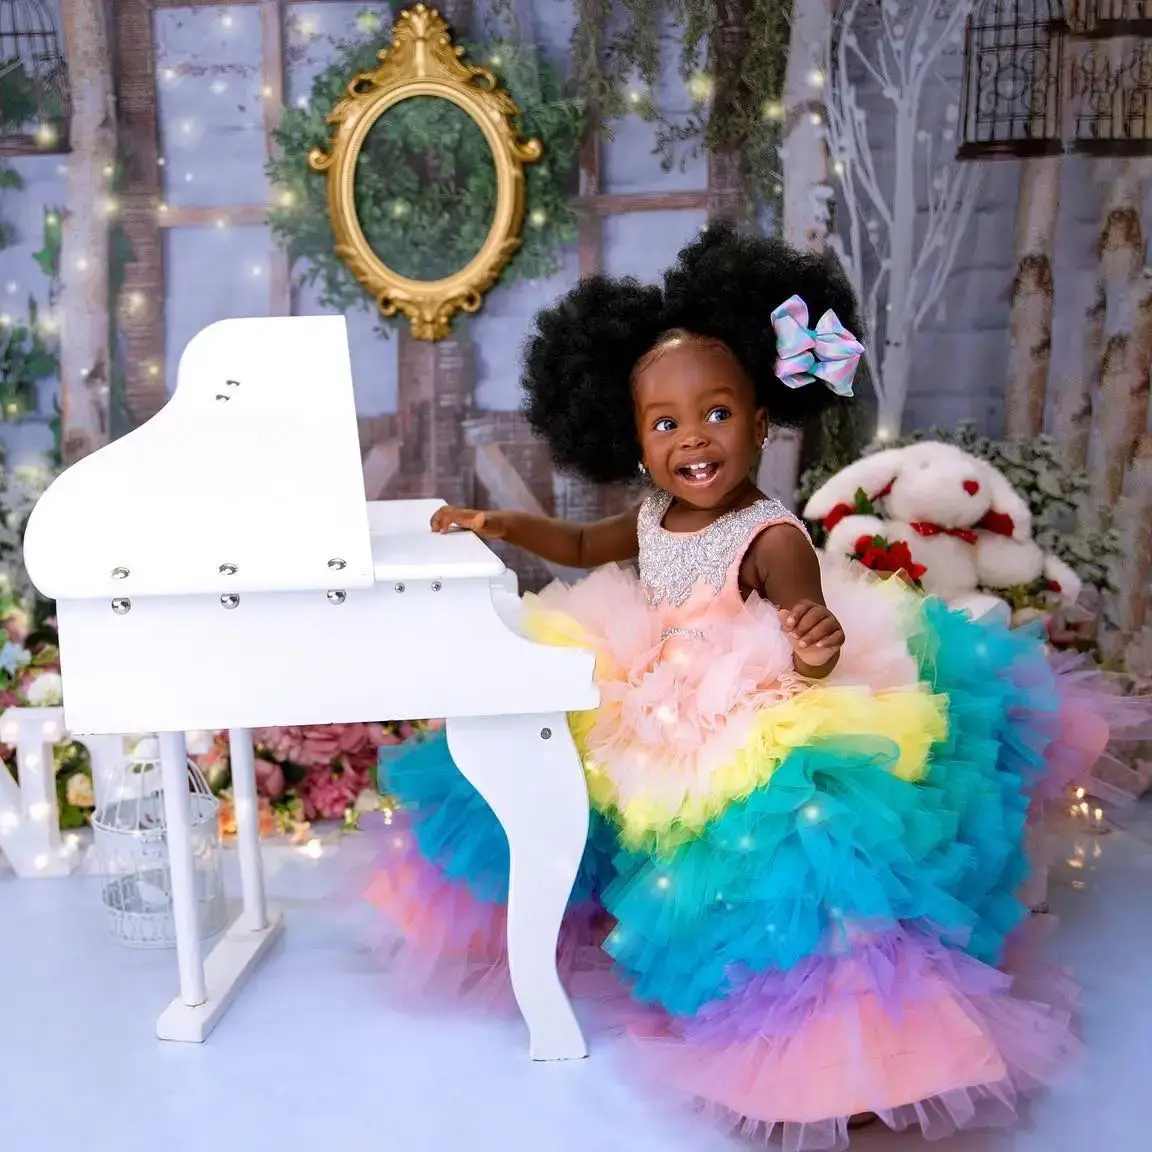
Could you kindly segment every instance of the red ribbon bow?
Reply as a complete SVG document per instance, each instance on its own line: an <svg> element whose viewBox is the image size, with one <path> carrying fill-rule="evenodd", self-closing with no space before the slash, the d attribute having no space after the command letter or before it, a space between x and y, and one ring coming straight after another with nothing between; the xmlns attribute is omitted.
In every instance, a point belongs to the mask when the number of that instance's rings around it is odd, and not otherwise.
<svg viewBox="0 0 1152 1152"><path fill-rule="evenodd" d="M978 539L974 530L966 528L946 528L936 524L920 522L909 525L920 537L929 538L941 535L947 535L952 536L970 545L974 545Z"/></svg>

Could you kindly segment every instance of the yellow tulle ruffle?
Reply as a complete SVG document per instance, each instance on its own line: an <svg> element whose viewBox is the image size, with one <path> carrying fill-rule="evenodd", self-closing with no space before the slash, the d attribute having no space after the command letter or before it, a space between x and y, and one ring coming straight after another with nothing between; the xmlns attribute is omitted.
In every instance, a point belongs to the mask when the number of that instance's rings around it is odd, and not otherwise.
<svg viewBox="0 0 1152 1152"><path fill-rule="evenodd" d="M792 750L821 740L856 736L890 741L893 746L893 774L912 783L923 778L932 746L947 734L947 700L921 685L875 693L861 686L815 684L770 707L760 709L734 756L709 769L706 789L688 789L671 804L666 788L660 792L632 789L626 802L620 803L618 772L661 776L657 753L638 748L601 757L592 738L594 728L604 720L604 710L574 713L569 716L572 733L583 758L592 805L618 823L625 843L634 848L655 838L664 846L693 838L728 806L769 783L776 768ZM581 647L597 652L596 679L602 684L627 674L620 668L607 666L606 652L571 618L560 612L533 610L526 615L525 628L534 640L559 646Z"/></svg>

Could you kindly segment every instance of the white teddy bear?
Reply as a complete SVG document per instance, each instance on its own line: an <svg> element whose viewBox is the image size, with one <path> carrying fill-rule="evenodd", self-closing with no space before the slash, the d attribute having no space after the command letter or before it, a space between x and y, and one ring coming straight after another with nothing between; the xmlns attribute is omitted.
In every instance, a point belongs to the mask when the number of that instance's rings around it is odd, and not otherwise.
<svg viewBox="0 0 1152 1152"><path fill-rule="evenodd" d="M856 557L861 538L881 537L890 544L906 543L915 564L925 569L919 577L924 591L977 618L991 614L1007 619L1011 608L994 590L1033 585L1042 578L1066 606L1076 603L1082 583L1069 566L1054 555L1045 554L1032 538L1032 518L1028 505L1000 472L983 460L947 443L927 441L871 453L836 474L813 495L802 512L806 520L822 522L827 532L826 552ZM862 493L877 514L860 514L857 493Z"/></svg>

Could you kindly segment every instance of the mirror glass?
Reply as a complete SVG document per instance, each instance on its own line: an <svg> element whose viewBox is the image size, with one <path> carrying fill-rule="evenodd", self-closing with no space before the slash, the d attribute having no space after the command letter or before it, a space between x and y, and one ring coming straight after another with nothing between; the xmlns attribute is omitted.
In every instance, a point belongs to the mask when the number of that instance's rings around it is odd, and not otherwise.
<svg viewBox="0 0 1152 1152"><path fill-rule="evenodd" d="M464 268L478 254L491 228L497 200L497 180L492 154L479 126L458 105L438 97L416 96L398 102L380 116L369 131L356 162L354 193L359 222L368 245L382 263L400 276L419 281L440 280Z"/></svg>

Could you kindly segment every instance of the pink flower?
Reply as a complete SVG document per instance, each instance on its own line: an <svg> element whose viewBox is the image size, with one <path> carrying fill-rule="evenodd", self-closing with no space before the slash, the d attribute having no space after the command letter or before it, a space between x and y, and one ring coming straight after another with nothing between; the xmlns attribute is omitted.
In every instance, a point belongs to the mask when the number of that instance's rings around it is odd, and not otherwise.
<svg viewBox="0 0 1152 1152"><path fill-rule="evenodd" d="M286 783L283 771L278 763L258 756L255 760L255 773L258 793L274 801L283 795L286 789Z"/></svg>

